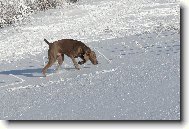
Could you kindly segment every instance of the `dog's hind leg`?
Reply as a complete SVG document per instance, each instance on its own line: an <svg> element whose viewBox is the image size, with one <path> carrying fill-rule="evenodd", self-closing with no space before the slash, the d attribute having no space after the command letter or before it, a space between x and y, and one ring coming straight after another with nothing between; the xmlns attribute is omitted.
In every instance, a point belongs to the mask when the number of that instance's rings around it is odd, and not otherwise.
<svg viewBox="0 0 189 129"><path fill-rule="evenodd" d="M57 56L58 63L58 67L56 69L57 72L60 68L64 60L64 54L62 54Z"/></svg>
<svg viewBox="0 0 189 129"><path fill-rule="evenodd" d="M62 55L57 58L58 59L58 63L60 67L61 66L64 60L64 54L60 54Z"/></svg>
<svg viewBox="0 0 189 129"><path fill-rule="evenodd" d="M46 72L48 68L52 66L55 61L55 59L50 59L46 66L42 69L42 72L44 76L46 76Z"/></svg>

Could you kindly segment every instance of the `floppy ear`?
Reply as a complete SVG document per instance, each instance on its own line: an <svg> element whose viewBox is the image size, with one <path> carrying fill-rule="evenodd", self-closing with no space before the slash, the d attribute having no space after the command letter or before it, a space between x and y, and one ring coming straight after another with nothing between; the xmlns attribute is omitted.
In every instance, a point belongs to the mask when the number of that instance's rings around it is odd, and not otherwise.
<svg viewBox="0 0 189 129"><path fill-rule="evenodd" d="M84 56L84 58L86 61L89 60L89 54L88 56L86 52L83 56Z"/></svg>
<svg viewBox="0 0 189 129"><path fill-rule="evenodd" d="M90 55L91 50L89 49L91 48L85 47L84 48L84 53L88 55Z"/></svg>
<svg viewBox="0 0 189 129"><path fill-rule="evenodd" d="M89 56L91 52L89 49L87 52L86 50L86 55Z"/></svg>

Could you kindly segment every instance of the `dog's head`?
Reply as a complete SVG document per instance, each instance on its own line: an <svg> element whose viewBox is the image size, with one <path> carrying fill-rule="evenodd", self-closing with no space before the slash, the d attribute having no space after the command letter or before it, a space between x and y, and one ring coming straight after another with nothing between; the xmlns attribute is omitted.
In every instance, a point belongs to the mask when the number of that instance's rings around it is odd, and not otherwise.
<svg viewBox="0 0 189 129"><path fill-rule="evenodd" d="M98 63L95 52L93 51L87 51L86 54L91 62L93 63L91 64L97 65Z"/></svg>

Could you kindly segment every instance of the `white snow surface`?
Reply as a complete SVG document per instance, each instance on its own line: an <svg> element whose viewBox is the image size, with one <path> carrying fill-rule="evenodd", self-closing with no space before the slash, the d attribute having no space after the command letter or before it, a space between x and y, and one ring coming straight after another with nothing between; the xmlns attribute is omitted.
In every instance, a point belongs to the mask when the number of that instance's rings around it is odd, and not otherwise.
<svg viewBox="0 0 189 129"><path fill-rule="evenodd" d="M44 12L38 12L32 15L20 23L7 28L0 29L0 119L7 120L180 120L180 9L178 1L170 0L166 1L162 0L118 0L81 0L75 4L68 4L61 8L48 10ZM52 42L56 40L68 38L79 40L83 42L96 52L99 63L98 65L92 65L90 61L81 66L81 70L76 70L73 65L71 59L66 56L62 69L55 73L56 63L47 71L47 77L42 77L41 70L47 60L47 55L48 45L42 40L45 38Z"/></svg>

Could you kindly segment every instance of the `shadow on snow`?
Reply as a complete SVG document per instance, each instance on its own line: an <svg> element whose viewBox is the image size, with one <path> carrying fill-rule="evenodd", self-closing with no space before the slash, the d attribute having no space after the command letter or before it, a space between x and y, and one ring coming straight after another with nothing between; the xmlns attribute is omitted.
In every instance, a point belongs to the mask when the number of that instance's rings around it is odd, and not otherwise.
<svg viewBox="0 0 189 129"><path fill-rule="evenodd" d="M22 75L28 77L39 77L43 76L41 72L42 69L41 68L38 68L34 69L28 69L16 70L2 71L1 70L0 74L11 75L9 74L18 75ZM50 73L48 72L52 70L50 69L49 69L47 73Z"/></svg>

